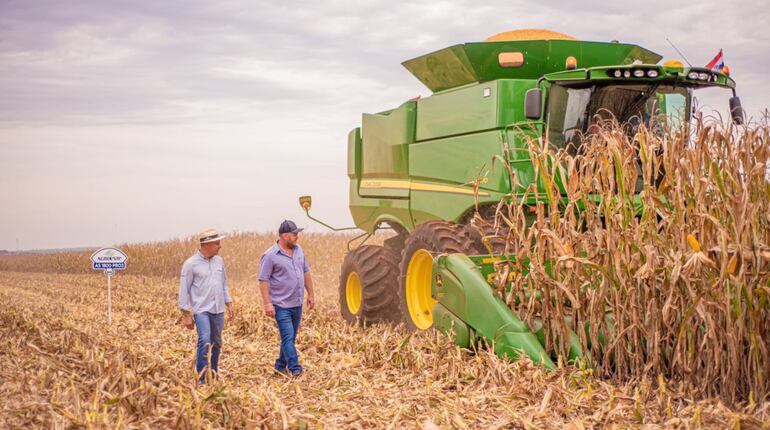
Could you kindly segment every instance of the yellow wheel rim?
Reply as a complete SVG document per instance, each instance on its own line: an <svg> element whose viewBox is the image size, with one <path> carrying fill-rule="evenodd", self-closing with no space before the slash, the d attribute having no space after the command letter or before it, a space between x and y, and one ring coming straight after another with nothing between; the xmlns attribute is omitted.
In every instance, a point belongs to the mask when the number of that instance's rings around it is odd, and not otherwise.
<svg viewBox="0 0 770 430"><path fill-rule="evenodd" d="M362 291L360 278L356 272L351 272L348 277L346 283L346 304L351 314L357 314L361 308L362 300Z"/></svg>
<svg viewBox="0 0 770 430"><path fill-rule="evenodd" d="M432 311L433 307L437 302L431 297L431 289L433 257L427 250L421 249L412 254L407 270L405 286L406 300L410 316L412 321L416 327L422 330L430 328L433 324Z"/></svg>

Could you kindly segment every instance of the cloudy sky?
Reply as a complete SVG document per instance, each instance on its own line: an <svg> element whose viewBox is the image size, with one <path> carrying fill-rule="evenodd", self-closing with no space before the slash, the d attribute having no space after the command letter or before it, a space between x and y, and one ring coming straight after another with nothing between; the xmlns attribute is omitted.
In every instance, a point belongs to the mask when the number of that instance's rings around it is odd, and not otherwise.
<svg viewBox="0 0 770 430"><path fill-rule="evenodd" d="M636 42L668 58L680 58L665 39L670 38L694 65L704 65L722 47L748 114L756 116L769 105L770 54L769 9L763 1L643 1L636 9L626 2L584 1L577 10L573 1L396 2L154 1L0 1L0 250L104 245L185 236L210 226L229 231L272 231L286 217L310 227L295 199L302 194L313 194L315 215L337 225L349 225L345 165L347 132L360 123L360 113L385 110L428 91L400 65L401 61L454 44L480 40L504 30L546 27L584 40ZM728 97L722 93L704 98L721 109Z"/></svg>

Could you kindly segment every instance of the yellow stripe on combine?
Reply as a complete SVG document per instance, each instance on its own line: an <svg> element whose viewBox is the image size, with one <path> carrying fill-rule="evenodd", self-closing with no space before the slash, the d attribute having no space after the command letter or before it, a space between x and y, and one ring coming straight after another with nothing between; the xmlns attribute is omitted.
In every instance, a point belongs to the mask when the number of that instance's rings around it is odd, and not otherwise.
<svg viewBox="0 0 770 430"><path fill-rule="evenodd" d="M462 187L422 183L403 180L378 180L362 180L360 184L360 188L379 189L409 189L419 191L427 191L451 193L458 194L471 195L475 194L474 190ZM478 196L489 196L489 192L479 191Z"/></svg>
<svg viewBox="0 0 770 430"><path fill-rule="evenodd" d="M501 258L497 257L490 257L486 258L483 258L482 260L482 264L492 264L501 261Z"/></svg>

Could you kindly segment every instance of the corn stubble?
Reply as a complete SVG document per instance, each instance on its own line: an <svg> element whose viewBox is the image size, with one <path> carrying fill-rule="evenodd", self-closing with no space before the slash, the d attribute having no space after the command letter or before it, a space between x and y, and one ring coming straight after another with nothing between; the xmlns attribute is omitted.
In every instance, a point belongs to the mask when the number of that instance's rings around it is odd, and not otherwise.
<svg viewBox="0 0 770 430"><path fill-rule="evenodd" d="M259 254L274 241L274 236L240 232L223 241L223 250L237 311L236 320L226 323L219 381L196 388L194 365L195 334L180 327L176 307L177 275L182 263L196 248L191 239L120 246L130 255L129 268L113 280L113 325L107 326L105 277L91 272L87 253L0 257L0 384L0 428L498 428L769 428L768 376L768 187L758 172L768 159L767 128L738 131L699 128L693 149L676 136L661 140L645 134L633 142L606 128L582 160L556 156L560 163L547 163L545 150L534 142L530 149L548 183L560 165L572 172L566 186L573 202L599 190L605 204L587 203L582 222L571 206L539 205L534 228L524 229L523 207L502 204L496 221L514 226L507 238L508 249L532 260L529 275L515 277L510 301L526 320L545 319L550 351L563 352L564 315L572 315L577 324L590 323L591 331L580 334L582 344L597 344L609 312L613 317L616 335L613 343L591 350L591 366L563 366L550 373L525 360L510 363L485 350L463 351L435 331L412 334L389 326L358 327L344 324L337 305L338 273L350 236L306 233L301 241L314 268L318 308L305 314L297 345L308 373L296 381L271 375L279 338L273 321L263 316L256 283ZM642 205L656 209L639 218L620 199L633 187L632 147L642 147L645 184ZM657 170L668 172L662 183L653 186ZM548 260L555 260L553 279L545 274ZM540 291L544 300L533 300L530 291Z"/></svg>

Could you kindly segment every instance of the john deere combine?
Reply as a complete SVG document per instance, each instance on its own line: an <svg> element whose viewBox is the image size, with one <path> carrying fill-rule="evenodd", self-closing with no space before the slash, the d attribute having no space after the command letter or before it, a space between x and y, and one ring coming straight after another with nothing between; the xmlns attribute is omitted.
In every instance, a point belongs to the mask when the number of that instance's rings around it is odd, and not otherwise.
<svg viewBox="0 0 770 430"><path fill-rule="evenodd" d="M623 123L654 120L674 126L689 121L693 91L705 87L720 87L733 90L730 106L735 121L741 121L742 113L729 71L685 66L677 60L660 63L661 56L639 46L624 43L579 41L550 31L517 31L500 34L481 42L456 45L406 61L402 64L434 93L429 97L407 101L393 110L363 115L362 126L349 132L347 173L350 180L350 209L357 228L369 234L386 227L398 233L383 246L363 245L349 252L340 271L340 303L342 315L348 321L403 323L412 330L425 330L434 327L452 334L458 345L468 346L481 338L494 345L496 353L513 359L523 353L549 368L555 366L541 344L542 337L530 330L499 297L487 280L494 260L469 224L478 202L481 213L507 196L520 194L538 179L526 149L527 139L548 135L550 143L558 147L578 146L580 137L589 131L593 122L611 116ZM501 160L505 160L519 181L514 186ZM309 196L300 200L306 212L310 207ZM581 356L577 341L569 356ZM536 196L525 203L536 205Z"/></svg>

